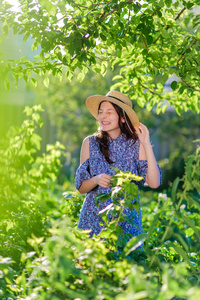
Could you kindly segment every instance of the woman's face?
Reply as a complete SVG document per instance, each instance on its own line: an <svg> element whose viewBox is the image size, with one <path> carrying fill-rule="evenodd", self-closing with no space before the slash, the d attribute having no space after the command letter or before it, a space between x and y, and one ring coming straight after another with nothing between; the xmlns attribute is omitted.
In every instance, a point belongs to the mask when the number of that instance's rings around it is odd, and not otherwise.
<svg viewBox="0 0 200 300"><path fill-rule="evenodd" d="M119 116L116 111L114 107L110 102L106 101L105 101L101 103L98 114L98 120L102 131L106 131L109 135L112 138L116 138L121 134L121 130L119 126Z"/></svg>

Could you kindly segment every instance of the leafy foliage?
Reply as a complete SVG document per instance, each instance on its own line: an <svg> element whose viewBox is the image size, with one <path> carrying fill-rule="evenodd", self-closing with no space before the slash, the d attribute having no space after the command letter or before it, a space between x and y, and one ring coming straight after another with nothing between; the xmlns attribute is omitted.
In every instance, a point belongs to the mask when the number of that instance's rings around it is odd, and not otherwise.
<svg viewBox="0 0 200 300"><path fill-rule="evenodd" d="M120 73L114 78L117 82L112 88L117 88L126 93L142 107L147 103L150 110L156 105L158 113L165 111L167 107L165 100L175 107L176 111L180 114L182 110L199 112L199 94L200 90L199 83L200 68L199 63L200 59L199 44L199 14L197 8L200 0L184 1L161 1L149 0L141 2L129 1L79 1L58 1L40 0L36 2L19 0L20 9L13 11L12 5L3 1L1 9L0 18L3 25L1 39L8 37L9 29L13 29L14 34L22 34L25 42L30 36L33 40L32 50L39 49L39 53L32 62L25 57L16 60L2 60L1 67L1 75L5 80L5 84L9 89L10 81L8 75L11 71L16 81L22 78L26 81L30 80L35 87L37 83L34 73L45 76L44 85L49 87L49 72L61 80L64 73L71 81L75 70L79 69L78 79L82 81L89 70L105 75L109 62L113 68L116 65L120 67ZM171 84L171 90L163 95L163 86L172 75L176 75Z"/></svg>
<svg viewBox="0 0 200 300"><path fill-rule="evenodd" d="M1 158L0 171L1 184L0 191L0 226L1 254L10 256L15 262L19 262L22 251L27 250L27 238L33 235L37 236L46 235L46 229L49 225L47 219L48 214L51 214L50 209L57 206L56 199L52 197L55 187L55 181L61 165L60 158L63 153L63 146L58 142L54 145L47 145L47 153L41 157L37 156L41 140L40 136L35 133L37 126L42 126L42 120L38 112L42 110L41 106L35 106L32 108L26 107L25 112L28 118L23 123L21 127L11 128L5 137L1 141L1 145L0 154Z"/></svg>
<svg viewBox="0 0 200 300"><path fill-rule="evenodd" d="M185 175L181 180L177 178L173 184L170 198L164 193L143 192L140 196L142 204L144 232L136 237L125 236L121 239L120 222L124 218L123 211L125 205L138 209L138 187L131 181L143 179L127 172L118 172L113 178L113 186L111 195L99 195L97 200L99 201L111 196L113 201L112 211L101 211L105 227L99 235L88 239L88 233L76 228L79 213L83 199L77 192L68 192L64 194L66 200L61 199L61 189L52 181L60 168L59 158L62 152L62 145L49 146L51 153L44 154L42 159L37 156L38 142L39 138L34 139L35 124L42 122L37 111L41 107L34 107L25 109L30 118L23 123L22 127L10 132L1 149L1 176L4 186L1 190L1 206L4 213L1 217L0 228L0 237L2 242L0 262L0 294L3 299L78 299L153 299L175 299L179 300L186 299L191 300L198 299L200 295L199 274L200 251L199 246L200 207L199 200L199 162L199 146L194 154L190 156L186 164ZM183 190L179 189L179 181L183 181ZM144 242L144 252L140 247ZM11 236L17 236L14 241Z"/></svg>

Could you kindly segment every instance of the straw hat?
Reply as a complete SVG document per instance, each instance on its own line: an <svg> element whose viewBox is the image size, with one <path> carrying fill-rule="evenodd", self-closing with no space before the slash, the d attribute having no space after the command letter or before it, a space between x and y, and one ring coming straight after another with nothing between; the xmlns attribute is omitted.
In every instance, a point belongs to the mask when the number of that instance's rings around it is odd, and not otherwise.
<svg viewBox="0 0 200 300"><path fill-rule="evenodd" d="M116 104L124 110L128 116L133 126L139 126L139 120L135 112L132 108L132 103L131 101L127 96L120 92L116 91L110 91L104 96L100 95L96 95L90 96L86 99L86 105L90 113L97 119L98 119L98 112L99 104L103 101L108 101Z"/></svg>

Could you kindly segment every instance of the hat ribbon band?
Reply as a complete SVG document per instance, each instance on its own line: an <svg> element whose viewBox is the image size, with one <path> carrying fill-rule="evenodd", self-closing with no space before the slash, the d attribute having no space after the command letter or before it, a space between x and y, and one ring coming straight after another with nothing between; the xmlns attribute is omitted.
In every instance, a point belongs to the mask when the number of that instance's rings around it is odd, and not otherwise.
<svg viewBox="0 0 200 300"><path fill-rule="evenodd" d="M127 104L123 102L123 101L116 97L112 96L108 96L108 97L113 98L123 103L123 104Z"/></svg>

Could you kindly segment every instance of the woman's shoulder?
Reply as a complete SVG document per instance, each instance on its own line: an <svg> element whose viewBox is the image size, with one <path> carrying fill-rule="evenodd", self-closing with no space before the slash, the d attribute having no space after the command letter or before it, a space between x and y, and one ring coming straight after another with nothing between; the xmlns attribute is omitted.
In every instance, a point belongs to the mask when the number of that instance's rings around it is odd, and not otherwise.
<svg viewBox="0 0 200 300"><path fill-rule="evenodd" d="M84 138L84 139L82 143L81 154L81 163L82 163L86 160L90 158L93 154L95 150L98 150L98 145L99 145L97 141L96 142L96 137L95 135L91 135Z"/></svg>
<svg viewBox="0 0 200 300"><path fill-rule="evenodd" d="M92 135L90 135L84 138L83 143L83 144L90 145L88 144L92 141L96 141L96 138L94 134Z"/></svg>
<svg viewBox="0 0 200 300"><path fill-rule="evenodd" d="M90 155L89 146L89 137L85 137L87 138L83 138L85 139L83 140L81 149L80 162L81 164L85 162L88 158L89 160Z"/></svg>

